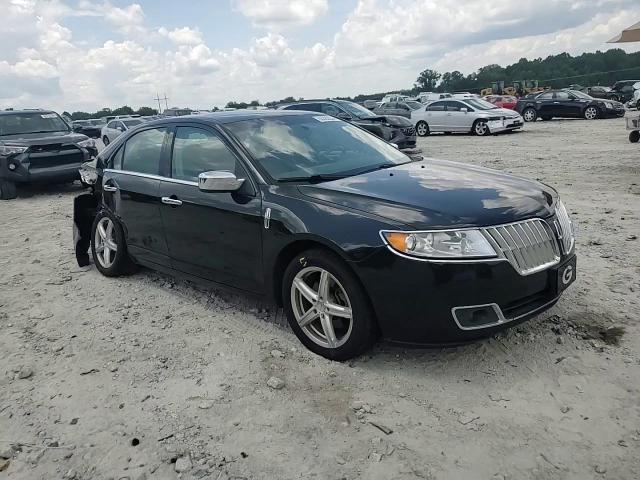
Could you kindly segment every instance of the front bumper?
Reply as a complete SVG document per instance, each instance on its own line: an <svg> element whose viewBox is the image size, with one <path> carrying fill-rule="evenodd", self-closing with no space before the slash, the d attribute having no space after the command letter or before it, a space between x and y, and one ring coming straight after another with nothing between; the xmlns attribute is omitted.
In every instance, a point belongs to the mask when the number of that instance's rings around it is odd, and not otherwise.
<svg viewBox="0 0 640 480"><path fill-rule="evenodd" d="M626 111L623 105L622 107L608 109L610 108L604 108L602 111L603 116L606 118L615 118L624 117Z"/></svg>
<svg viewBox="0 0 640 480"><path fill-rule="evenodd" d="M524 121L522 117L516 117L514 118L506 118L503 120L490 120L488 123L489 129L491 133L498 133L512 130L524 127Z"/></svg>
<svg viewBox="0 0 640 480"><path fill-rule="evenodd" d="M406 127L394 127L394 130L392 132L390 142L396 144L400 149L415 148L417 139L416 134L415 127L411 126Z"/></svg>
<svg viewBox="0 0 640 480"><path fill-rule="evenodd" d="M40 152L36 153L28 151L24 153L0 158L0 178L16 183L24 183L73 180L79 178L79 169L81 165L97 155L96 147L86 148L78 147L74 150L66 150L62 153L58 152Z"/></svg>
<svg viewBox="0 0 640 480"><path fill-rule="evenodd" d="M568 264L575 261L575 253L564 256L558 264L545 270L526 276L520 275L508 261L487 261L463 263L444 262L438 263L413 260L396 255L385 248L381 248L365 262L360 263L355 266L373 305L383 336L388 340L399 343L421 345L458 344L488 336L507 327L520 323L552 307L562 294L563 286L559 284L558 276ZM495 305L499 311L495 317L500 321L493 321L489 318L486 322L474 324L472 319L464 319L463 308Z"/></svg>

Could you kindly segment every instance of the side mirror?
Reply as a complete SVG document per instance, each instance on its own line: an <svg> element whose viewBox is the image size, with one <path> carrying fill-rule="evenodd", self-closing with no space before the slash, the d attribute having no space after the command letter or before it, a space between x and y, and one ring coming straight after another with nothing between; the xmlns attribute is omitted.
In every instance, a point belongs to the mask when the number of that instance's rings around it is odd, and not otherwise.
<svg viewBox="0 0 640 480"><path fill-rule="evenodd" d="M119 126L115 128L119 131L122 132L124 131L123 127Z"/></svg>
<svg viewBox="0 0 640 480"><path fill-rule="evenodd" d="M206 192L230 192L237 191L243 184L245 180L243 179L239 179L232 173L228 171L208 171L200 174L198 178L198 186L201 191Z"/></svg>
<svg viewBox="0 0 640 480"><path fill-rule="evenodd" d="M468 109L464 107L459 110L462 112L467 113L468 111Z"/></svg>
<svg viewBox="0 0 640 480"><path fill-rule="evenodd" d="M344 112L340 112L337 114L337 118L344 120L351 120L351 116Z"/></svg>

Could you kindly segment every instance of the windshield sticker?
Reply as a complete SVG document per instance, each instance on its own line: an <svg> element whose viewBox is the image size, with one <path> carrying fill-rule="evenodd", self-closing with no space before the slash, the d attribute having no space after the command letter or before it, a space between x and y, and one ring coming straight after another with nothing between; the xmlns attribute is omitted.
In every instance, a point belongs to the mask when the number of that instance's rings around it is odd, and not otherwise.
<svg viewBox="0 0 640 480"><path fill-rule="evenodd" d="M53 113L49 113L51 114L43 114L42 113L41 118L46 119L57 118L57 114Z"/></svg>
<svg viewBox="0 0 640 480"><path fill-rule="evenodd" d="M314 116L315 119L321 122L329 122L336 121L336 122L340 121L339 119L328 115L325 115L321 116Z"/></svg>

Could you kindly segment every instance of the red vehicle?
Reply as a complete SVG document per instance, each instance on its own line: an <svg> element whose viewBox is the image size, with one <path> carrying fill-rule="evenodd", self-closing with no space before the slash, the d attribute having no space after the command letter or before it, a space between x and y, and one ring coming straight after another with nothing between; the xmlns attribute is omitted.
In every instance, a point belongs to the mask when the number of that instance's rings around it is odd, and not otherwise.
<svg viewBox="0 0 640 480"><path fill-rule="evenodd" d="M514 110L517 103L517 99L515 96L501 95L489 95L484 97L484 101L485 100L491 103L500 108L505 108Z"/></svg>

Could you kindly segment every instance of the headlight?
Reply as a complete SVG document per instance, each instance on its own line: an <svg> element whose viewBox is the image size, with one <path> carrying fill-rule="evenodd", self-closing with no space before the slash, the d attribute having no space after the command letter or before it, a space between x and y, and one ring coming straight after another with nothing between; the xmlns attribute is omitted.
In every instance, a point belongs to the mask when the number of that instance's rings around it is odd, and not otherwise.
<svg viewBox="0 0 640 480"><path fill-rule="evenodd" d="M88 139L78 142L77 145L84 148L93 148L95 145L95 141L92 139L88 138Z"/></svg>
<svg viewBox="0 0 640 480"><path fill-rule="evenodd" d="M382 237L393 250L406 255L425 258L438 259L463 259L497 257L497 253L489 242L479 230L454 230L448 231L406 232L385 231L381 232Z"/></svg>
<svg viewBox="0 0 640 480"><path fill-rule="evenodd" d="M26 151L29 147L27 146L11 145L7 145L3 143L0 142L0 155L5 155L5 156L9 155L22 153Z"/></svg>
<svg viewBox="0 0 640 480"><path fill-rule="evenodd" d="M605 107L609 109L612 109L613 108L613 104L610 102L604 102Z"/></svg>

